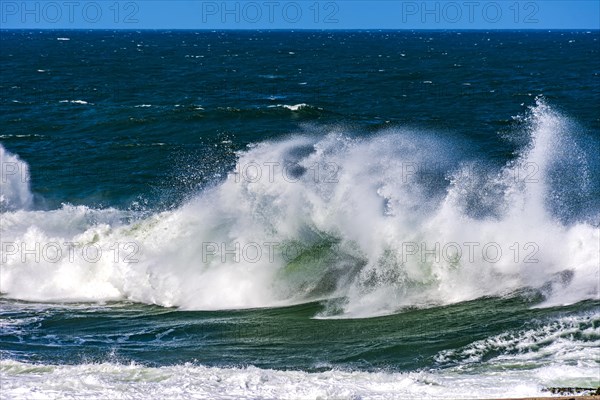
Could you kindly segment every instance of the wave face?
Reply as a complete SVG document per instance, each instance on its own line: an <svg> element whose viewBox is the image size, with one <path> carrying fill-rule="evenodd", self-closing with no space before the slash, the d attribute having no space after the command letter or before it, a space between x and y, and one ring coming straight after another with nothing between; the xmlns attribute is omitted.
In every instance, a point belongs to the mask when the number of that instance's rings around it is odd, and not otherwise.
<svg viewBox="0 0 600 400"><path fill-rule="evenodd" d="M408 129L391 129L358 139L338 128L323 135L293 135L284 140L261 142L238 154L237 168L220 183L200 193L176 209L147 215L128 211L65 205L52 211L30 210L33 197L26 182L11 176L2 185L2 292L10 298L38 301L96 301L125 300L193 310L271 307L328 298L327 309L318 316L324 318L367 317L392 313L404 308L448 304L486 296L502 296L534 289L543 295L542 307L598 298L599 236L595 211L580 212L592 190L586 152L573 138L574 124L540 100L527 115L518 118L519 131L514 134L527 142L513 160L500 168L480 160L465 162L460 145L433 133ZM0 147L1 156L28 173L27 165Z"/></svg>
<svg viewBox="0 0 600 400"><path fill-rule="evenodd" d="M218 366L186 362L157 366L131 361L113 347L109 354L101 358L95 357L76 363L29 363L11 359L0 360L0 377L3 381L3 394L13 399L46 398L56 397L72 399L96 397L100 386L104 396L113 399L128 399L147 398L158 392L166 398L268 398L311 399L334 398L345 399L368 398L394 399L403 398L436 399L448 397L456 399L535 397L548 395L547 387L565 386L596 387L598 380L598 358L600 351L600 315L591 303L594 308L551 318L534 319L522 327L523 313L514 314L521 327L434 353L432 367L408 371L350 368L324 362L317 368L296 370L251 366ZM203 354L212 349L205 347L211 336L206 330L196 344L189 343L190 321L179 320L179 324L171 324L175 315L187 313L173 312L166 319L146 320L154 330L164 330L163 335L143 335L153 339L136 345L150 347L164 356L201 349ZM372 350L382 343L387 343L387 357L398 344L396 334L407 326L394 321L384 342L376 338L383 333L370 326L364 340L371 345L356 347L356 335L339 331L334 340L339 343L352 337L352 342L344 344L360 352L360 358L369 357L364 351ZM45 306L32 317L3 324L4 330L28 337L26 326L39 325L52 314L48 323L65 312ZM84 343L101 343L115 336L115 330L129 329L133 336L141 336L140 325L130 326L123 322L120 328L105 326L106 331L78 338ZM74 326L92 312L89 307L80 305L78 311L68 317L71 324L64 329L72 332ZM259 353L276 351L277 344L292 343L266 335L272 341L264 348L254 339L252 348ZM173 333L173 327L187 331L186 339L179 342L166 338ZM280 361L286 363L315 349L305 345L297 347L295 356ZM46 335L46 340L58 342L51 346L57 350L68 336ZM412 337L422 345L416 352L422 356L423 350L437 340ZM221 356L232 356L225 348L222 336L213 350ZM302 330L294 340L315 334L313 330ZM244 348L242 341L229 337L237 351ZM358 323L366 321L315 321L310 323ZM270 329L279 330L286 323L279 320ZM200 323L215 324L215 318L208 318ZM82 355L70 354L66 359L77 360ZM117 314L104 310L111 319L119 318ZM447 309L433 318L444 319L443 313L453 312ZM132 310L125 310L128 320L132 320ZM458 335L452 343L460 343L462 339ZM323 346L323 341L315 341L316 346ZM248 332L248 326L243 324L243 332ZM40 308L29 303L25 307ZM370 343L366 337L377 339ZM412 340L408 346L416 348ZM40 336L38 330L31 335ZM259 326L266 326L263 319ZM329 347L330 354L337 354Z"/></svg>

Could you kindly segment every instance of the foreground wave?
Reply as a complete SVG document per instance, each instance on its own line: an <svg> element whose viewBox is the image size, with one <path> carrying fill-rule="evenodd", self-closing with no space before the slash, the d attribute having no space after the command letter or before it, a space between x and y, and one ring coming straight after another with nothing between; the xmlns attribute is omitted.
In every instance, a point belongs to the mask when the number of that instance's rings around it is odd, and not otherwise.
<svg viewBox="0 0 600 400"><path fill-rule="evenodd" d="M600 316L597 300L568 307L549 309L522 309L514 299L481 299L469 303L408 312L376 319L316 320L308 318L315 311L303 306L273 310L264 309L221 312L184 312L137 304L112 303L107 305L26 303L3 299L1 303L0 338L4 345L0 369L4 395L13 398L96 398L100 392L103 398L147 398L159 393L165 398L344 398L497 398L548 395L544 390L551 387L597 387L600 350Z"/></svg>
<svg viewBox="0 0 600 400"><path fill-rule="evenodd" d="M0 376L3 380L3 394L13 399L51 398L80 399L95 397L100 389L104 398L119 399L137 399L150 398L160 393L162 397L172 399L197 398L246 399L266 398L289 399L311 399L332 398L341 399L372 398L385 399L412 398L426 399L447 398L502 398L549 395L539 383L562 375L565 371L550 367L532 371L531 370L507 372L500 375L496 372L469 375L457 371L438 374L430 372L393 373L379 372L350 372L333 370L320 373L309 373L301 371L285 371L267 370L254 367L238 368L213 368L188 364L166 367L152 368L134 364L125 365L112 363L71 365L49 365L29 364L4 359L0 363Z"/></svg>
<svg viewBox="0 0 600 400"><path fill-rule="evenodd" d="M597 298L599 266L597 216L573 211L589 193L590 179L586 153L572 138L573 123L540 100L527 115L519 117L520 135L527 143L510 163L499 167L481 160L465 161L459 143L425 131L393 129L365 138L355 138L338 129L323 136L292 136L283 141L259 143L240 153L236 169L223 181L188 200L177 209L144 215L129 211L66 205L56 210L36 210L28 186L28 164L1 148L2 157L18 166L19 174L8 174L2 200L3 267L0 282L3 294L9 298L37 301L100 301L125 300L193 310L208 310L280 306L320 299L331 299L321 318L369 317L397 312L403 308L448 304L486 296L504 296L529 287L544 295L541 307Z"/></svg>

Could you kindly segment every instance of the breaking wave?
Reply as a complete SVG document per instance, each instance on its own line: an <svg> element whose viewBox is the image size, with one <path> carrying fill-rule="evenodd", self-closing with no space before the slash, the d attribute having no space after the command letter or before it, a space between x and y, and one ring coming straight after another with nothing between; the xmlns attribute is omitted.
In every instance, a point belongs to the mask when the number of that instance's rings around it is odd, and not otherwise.
<svg viewBox="0 0 600 400"><path fill-rule="evenodd" d="M33 198L28 186L28 166L0 146L1 161L15 163L23 174L2 176L2 269L0 285L3 294L11 298L39 301L93 301L126 300L195 310L270 307L321 299L328 305L319 318L367 317L392 313L404 308L446 304L488 296L504 296L532 289L542 294L542 307L599 297L598 213L590 204L592 180L585 149L573 140L574 124L540 100L527 114L518 118L519 133L527 141L515 158L499 169L482 160L465 162L459 144L430 132L395 128L359 139L339 129L320 136L294 135L284 140L258 143L239 153L236 167L223 182L202 192L176 209L137 217L128 211L65 205L60 209L45 211L32 209Z"/></svg>

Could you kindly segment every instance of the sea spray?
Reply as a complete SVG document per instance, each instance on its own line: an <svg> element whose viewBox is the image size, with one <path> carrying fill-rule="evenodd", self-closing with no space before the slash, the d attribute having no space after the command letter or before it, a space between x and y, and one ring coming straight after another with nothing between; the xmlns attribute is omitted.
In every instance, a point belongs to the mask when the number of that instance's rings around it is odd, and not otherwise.
<svg viewBox="0 0 600 400"><path fill-rule="evenodd" d="M30 179L29 170L27 163L23 161L8 151L0 144L0 212L21 209L27 209L33 204L33 197L30 191L29 184Z"/></svg>
<svg viewBox="0 0 600 400"><path fill-rule="evenodd" d="M461 158L459 145L432 132L393 128L359 139L338 129L321 136L294 135L284 140L261 142L238 154L237 167L219 184L206 190L174 210L136 218L121 210L66 206L52 211L30 210L32 194L10 179L10 205L2 215L2 293L11 298L39 301L126 300L194 310L269 307L331 298L320 317L365 317L393 313L404 308L454 303L484 296L503 296L533 288L543 295L545 305L570 303L598 296L598 230L586 222L565 223L551 193L556 194L551 172L562 166L585 166L585 154L575 146L571 151L552 145L569 139L570 122L540 99L525 117L528 142L513 161L494 173L481 176ZM19 158L3 151L13 161ZM576 190L586 190L584 181Z"/></svg>

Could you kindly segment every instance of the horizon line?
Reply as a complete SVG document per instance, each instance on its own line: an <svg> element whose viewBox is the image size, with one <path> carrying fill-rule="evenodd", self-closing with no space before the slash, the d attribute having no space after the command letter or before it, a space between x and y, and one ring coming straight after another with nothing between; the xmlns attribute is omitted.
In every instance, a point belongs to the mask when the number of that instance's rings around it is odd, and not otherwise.
<svg viewBox="0 0 600 400"><path fill-rule="evenodd" d="M103 31L182 31L205 32L233 31L254 32L276 31L287 32L305 31L324 32L347 31L437 31L453 32L476 31L545 31L600 31L600 28L548 28L492 28L488 29L482 28L461 28L457 29L449 28L329 28L325 29L313 28L296 28L292 29L286 28L266 28L262 29L252 28L139 28L135 29L129 28L36 28L17 28L10 27L6 28L0 28L0 31Z"/></svg>

